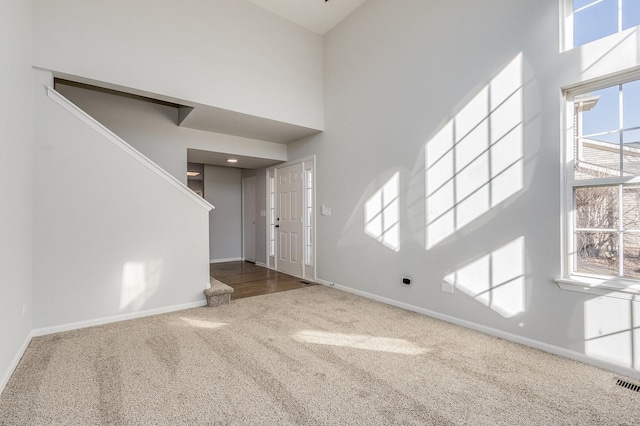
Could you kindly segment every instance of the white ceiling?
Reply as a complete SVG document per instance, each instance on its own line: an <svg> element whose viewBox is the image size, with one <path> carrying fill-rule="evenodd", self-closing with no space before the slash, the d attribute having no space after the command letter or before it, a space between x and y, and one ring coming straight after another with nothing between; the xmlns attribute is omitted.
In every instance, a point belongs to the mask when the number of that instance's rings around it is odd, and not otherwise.
<svg viewBox="0 0 640 426"><path fill-rule="evenodd" d="M325 34L366 1L367 0L330 0L326 2L323 0L247 0L250 2L299 25L311 31L321 35Z"/></svg>

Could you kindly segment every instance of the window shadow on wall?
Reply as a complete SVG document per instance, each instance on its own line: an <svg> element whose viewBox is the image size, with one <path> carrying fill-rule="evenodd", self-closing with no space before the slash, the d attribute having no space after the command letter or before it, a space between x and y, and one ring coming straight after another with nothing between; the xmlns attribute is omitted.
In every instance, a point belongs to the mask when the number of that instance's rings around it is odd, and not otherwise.
<svg viewBox="0 0 640 426"><path fill-rule="evenodd" d="M400 187L399 172L397 172L366 201L364 208L365 224L365 233L388 248L396 252L400 250Z"/></svg>
<svg viewBox="0 0 640 426"><path fill-rule="evenodd" d="M590 357L635 370L640 370L640 303L607 295L584 301L584 326L585 354Z"/></svg>
<svg viewBox="0 0 640 426"><path fill-rule="evenodd" d="M506 318L511 318L525 311L525 237L520 237L505 245L456 270L445 277L444 281Z"/></svg>
<svg viewBox="0 0 640 426"><path fill-rule="evenodd" d="M425 148L426 248L431 248L515 194L523 188L524 159L523 154L523 68L522 53L518 55L507 65L452 119L427 143Z"/></svg>

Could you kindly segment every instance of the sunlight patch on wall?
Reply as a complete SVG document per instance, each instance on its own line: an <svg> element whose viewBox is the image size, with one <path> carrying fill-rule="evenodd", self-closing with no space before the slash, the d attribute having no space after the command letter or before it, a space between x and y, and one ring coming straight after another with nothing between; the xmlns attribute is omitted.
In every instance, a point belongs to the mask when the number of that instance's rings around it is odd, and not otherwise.
<svg viewBox="0 0 640 426"><path fill-rule="evenodd" d="M409 355L418 355L426 352L426 349L420 347L407 340L392 338L377 337L362 335L331 333L322 331L306 330L301 330L293 336L296 341L308 343L332 346L344 347Z"/></svg>
<svg viewBox="0 0 640 426"><path fill-rule="evenodd" d="M120 301L119 306L120 310L127 308L135 310L139 309L144 303L158 288L162 269L162 260L155 260L147 262L128 262L124 264L123 269L120 293Z"/></svg>
<svg viewBox="0 0 640 426"><path fill-rule="evenodd" d="M444 278L445 282L453 285L464 293L506 318L511 318L525 311L525 279L524 264L525 242L524 237L520 237L473 262L449 274Z"/></svg>
<svg viewBox="0 0 640 426"><path fill-rule="evenodd" d="M604 38L580 47L580 55L583 78L596 78L610 73L614 70L626 69L635 66L640 58L640 30L634 29L622 34Z"/></svg>
<svg viewBox="0 0 640 426"><path fill-rule="evenodd" d="M425 152L426 206L426 232L427 250L493 208L523 188L523 120L522 53L518 55L426 144Z"/></svg>
<svg viewBox="0 0 640 426"><path fill-rule="evenodd" d="M584 316L585 354L590 357L605 361L617 365L640 370L640 306L638 302L612 297L601 296L584 302Z"/></svg>
<svg viewBox="0 0 640 426"><path fill-rule="evenodd" d="M364 207L365 227L366 234L370 236L385 246L396 252L400 250L400 231L399 216L400 212L399 179L399 172L396 172L386 183L369 198Z"/></svg>

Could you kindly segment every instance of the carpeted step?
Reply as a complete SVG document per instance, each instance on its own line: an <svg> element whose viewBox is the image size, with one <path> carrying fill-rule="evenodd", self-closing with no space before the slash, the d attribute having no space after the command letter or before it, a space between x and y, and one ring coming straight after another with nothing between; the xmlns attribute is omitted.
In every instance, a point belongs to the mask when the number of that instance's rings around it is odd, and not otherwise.
<svg viewBox="0 0 640 426"><path fill-rule="evenodd" d="M231 287L217 280L210 276L210 288L205 289L203 293L205 294L207 301L207 306L214 307L226 304L230 302L231 293L235 290Z"/></svg>

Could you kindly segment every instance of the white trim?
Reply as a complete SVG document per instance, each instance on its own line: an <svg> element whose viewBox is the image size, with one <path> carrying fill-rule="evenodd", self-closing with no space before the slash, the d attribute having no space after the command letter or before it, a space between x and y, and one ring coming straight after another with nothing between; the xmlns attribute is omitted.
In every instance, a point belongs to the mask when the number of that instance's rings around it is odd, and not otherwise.
<svg viewBox="0 0 640 426"><path fill-rule="evenodd" d="M214 209L214 206L201 197L198 196L180 181L145 156L81 109L71 102L58 92L47 86L47 95L54 101L77 118L96 131L116 146L150 170L179 191L189 199L195 202L207 211Z"/></svg>
<svg viewBox="0 0 640 426"><path fill-rule="evenodd" d="M317 198L316 193L318 185L316 162L316 155L314 154L302 158L281 163L266 169L267 173L267 207L269 207L269 184L268 186L269 175L272 171L275 181L275 191L277 196L278 184L277 180L278 176L277 170L286 167L298 164L301 164L302 174L302 178L304 178L305 164L309 162L312 164L313 176L313 227L313 245L312 249L314 257L313 262L315 263L311 266L313 273L313 278L306 278L306 270L307 266L304 260L304 250L305 246L302 247L302 277L295 276L299 278L315 281L317 274L317 259L316 255L317 239L316 237L317 225L316 215L317 211ZM281 271L278 268L277 255L278 245L276 237L276 251L274 256L269 256L269 225L267 222L267 250L266 255L267 259L273 259L274 264L272 269L284 273L291 275L290 273ZM306 194L305 186L303 181L303 195L302 200L304 205L304 194ZM305 229L305 222L303 219L303 232ZM303 210L306 208L303 204Z"/></svg>
<svg viewBox="0 0 640 426"><path fill-rule="evenodd" d="M640 66L634 66L636 67L626 69L590 79L585 81L563 87L562 90L565 94L567 102L573 102L573 98L577 96L613 86L628 83L632 81L640 79Z"/></svg>
<svg viewBox="0 0 640 426"><path fill-rule="evenodd" d="M255 265L258 266L263 267L269 269L270 269L267 264L266 264L262 262L256 262Z"/></svg>
<svg viewBox="0 0 640 426"><path fill-rule="evenodd" d="M265 185L264 189L265 197L265 206L264 204L266 214L265 219L265 229L266 233L265 238L265 258L266 266L267 268L271 257L270 254L270 233L269 235L270 227L270 189L269 180L270 178L268 169L265 169Z"/></svg>
<svg viewBox="0 0 640 426"><path fill-rule="evenodd" d="M234 258L230 258L216 259L212 259L210 260L210 264L221 263L236 261L242 261L245 259L241 257L236 257Z"/></svg>
<svg viewBox="0 0 640 426"><path fill-rule="evenodd" d="M565 52L575 48L578 49L604 39L616 37L635 30L639 26L633 26L626 29L622 29L622 0L618 0L617 13L616 21L617 19L616 31L611 34L603 36L575 47L574 38L574 16L575 12L579 12L595 4L604 0L595 0L590 4L582 7L574 12L573 7L573 0L561 0L560 3L560 47L560 52Z"/></svg>
<svg viewBox="0 0 640 426"><path fill-rule="evenodd" d="M588 179L575 180L574 167L575 163L574 152L575 137L576 131L581 137L581 122L576 119L575 97L596 90L604 89L622 85L631 81L640 81L640 66L610 74L566 87L562 89L564 107L563 136L561 140L563 145L562 170L561 212L562 224L562 247L561 273L560 278L555 280L559 287L564 290L621 298L629 300L637 300L636 296L640 296L640 280L613 277L605 278L586 276L576 270L576 252L574 232L579 229L575 227L576 210L574 192L575 188L594 186L618 186L640 182L640 176L600 177ZM623 250L621 250L619 262L619 275L623 273ZM619 233L621 249L624 233L623 228L614 231ZM623 131L623 121L619 121L617 131ZM585 139L591 144L601 144L597 141ZM623 152L634 148L623 147ZM622 203L622 195L619 195L619 202ZM578 122L578 129L573 128ZM622 120L622 109L620 119Z"/></svg>
<svg viewBox="0 0 640 426"><path fill-rule="evenodd" d="M12 361L6 371L0 382L0 395L1 395L12 376L20 361L31 341L33 336L33 331L26 336L25 340L14 357Z"/></svg>
<svg viewBox="0 0 640 426"><path fill-rule="evenodd" d="M560 278L555 280L557 284L561 289L577 292L600 295L605 296L637 301L640 300L640 284L636 281L627 281L620 279L603 279L573 276L569 278Z"/></svg>
<svg viewBox="0 0 640 426"><path fill-rule="evenodd" d="M100 325L139 318L177 311L199 307L206 306L206 300L193 302L177 305L130 313L77 322L36 329L32 330L32 336L41 336L61 332L85 328Z"/></svg>
<svg viewBox="0 0 640 426"><path fill-rule="evenodd" d="M315 281L317 277L317 252L316 248L317 236L317 190L318 182L317 178L316 159L316 155L312 155L303 160L303 173L311 169L312 177L312 222L311 226L312 232L312 265L307 265L305 258L304 267L304 273L305 279L309 279ZM311 276L308 277L307 268L311 268ZM305 202L306 200L306 187L305 189ZM305 239L306 237L306 229L305 231ZM306 208L306 201L305 203L305 210ZM306 213L305 215L305 222L306 220ZM306 179L305 181L305 187L306 185Z"/></svg>
<svg viewBox="0 0 640 426"><path fill-rule="evenodd" d="M589 357L581 353L510 333L430 310L370 293L320 279L316 279L317 283L336 288L337 289L383 303L421 314L483 333L527 346L536 349L553 354L591 365L616 373L631 377L636 379L640 379L640 371L632 370Z"/></svg>
<svg viewBox="0 0 640 426"><path fill-rule="evenodd" d="M560 43L559 49L561 53L573 49L573 0L560 0L559 27L560 35L559 39Z"/></svg>

